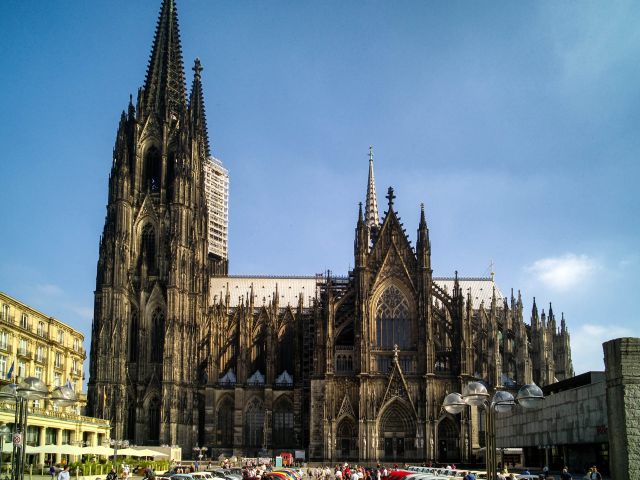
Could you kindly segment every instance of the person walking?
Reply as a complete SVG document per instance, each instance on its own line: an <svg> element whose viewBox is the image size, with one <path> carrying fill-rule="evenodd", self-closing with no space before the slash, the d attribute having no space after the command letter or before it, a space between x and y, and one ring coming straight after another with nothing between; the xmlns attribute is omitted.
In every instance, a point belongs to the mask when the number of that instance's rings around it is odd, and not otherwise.
<svg viewBox="0 0 640 480"><path fill-rule="evenodd" d="M118 480L118 477L116 472L115 467L113 467L106 477L106 480Z"/></svg>
<svg viewBox="0 0 640 480"><path fill-rule="evenodd" d="M572 480L572 475L568 472L568 468L565 466L562 471L560 475L560 479L563 480Z"/></svg>
<svg viewBox="0 0 640 480"><path fill-rule="evenodd" d="M596 465L592 466L592 467L588 478L591 480L602 480L602 476L601 475L598 471Z"/></svg>
<svg viewBox="0 0 640 480"><path fill-rule="evenodd" d="M58 480L70 480L69 466L68 465L64 467L64 468L58 475Z"/></svg>

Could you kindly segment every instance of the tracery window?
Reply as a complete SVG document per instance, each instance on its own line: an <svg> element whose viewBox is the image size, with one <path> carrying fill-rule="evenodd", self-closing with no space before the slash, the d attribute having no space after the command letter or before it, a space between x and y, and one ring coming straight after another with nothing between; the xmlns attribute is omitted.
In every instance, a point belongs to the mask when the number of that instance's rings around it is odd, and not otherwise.
<svg viewBox="0 0 640 480"><path fill-rule="evenodd" d="M142 229L140 245L140 260L145 262L146 266L150 273L154 273L155 268L156 250L156 244L155 231L153 227L150 223L146 223Z"/></svg>
<svg viewBox="0 0 640 480"><path fill-rule="evenodd" d="M226 397L220 404L217 414L217 438L219 446L231 447L233 444L234 420L234 404L230 397Z"/></svg>
<svg viewBox="0 0 640 480"><path fill-rule="evenodd" d="M145 156L144 171L143 188L156 193L160 188L161 176L162 158L159 150L153 145L147 152Z"/></svg>
<svg viewBox="0 0 640 480"><path fill-rule="evenodd" d="M129 362L138 362L138 333L139 329L138 320L138 315L135 309L131 314L130 322L129 339Z"/></svg>
<svg viewBox="0 0 640 480"><path fill-rule="evenodd" d="M164 341L164 325L165 319L164 314L160 308L156 308L153 313L151 320L151 340L150 351L151 353L150 358L151 362L161 363L163 359Z"/></svg>
<svg viewBox="0 0 640 480"><path fill-rule="evenodd" d="M148 407L148 439L151 444L159 443L160 433L160 425L161 421L160 414L160 402L159 398L154 396L149 402Z"/></svg>
<svg viewBox="0 0 640 480"><path fill-rule="evenodd" d="M294 442L294 421L293 406L290 401L283 399L278 402L273 412L273 441L274 447L290 447Z"/></svg>
<svg viewBox="0 0 640 480"><path fill-rule="evenodd" d="M376 309L376 338L378 347L387 348L393 348L395 344L401 349L410 348L411 326L409 319L409 308L407 299L399 289L392 285L385 290L379 299Z"/></svg>
<svg viewBox="0 0 640 480"><path fill-rule="evenodd" d="M263 445L263 436L264 420L265 414L262 403L258 399L254 398L249 405L245 413L245 445L252 447L258 447Z"/></svg>
<svg viewBox="0 0 640 480"><path fill-rule="evenodd" d="M293 373L294 369L293 363L294 361L294 333L292 324L287 324L280 332L278 339L278 358L277 373L279 374L286 370L289 373Z"/></svg>

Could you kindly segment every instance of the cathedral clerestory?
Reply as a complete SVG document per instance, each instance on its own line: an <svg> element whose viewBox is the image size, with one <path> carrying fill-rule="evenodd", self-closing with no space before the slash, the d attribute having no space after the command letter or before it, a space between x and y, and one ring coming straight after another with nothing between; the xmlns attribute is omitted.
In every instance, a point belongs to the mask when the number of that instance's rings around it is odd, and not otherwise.
<svg viewBox="0 0 640 480"><path fill-rule="evenodd" d="M204 172L211 158L202 85L203 69L198 58L193 63L191 89L187 91L175 0L163 0L144 84L121 115L114 146L105 222L99 248L92 330L88 414L112 420L112 437L147 445L180 445L189 453L194 445L207 446L212 457L222 454L251 457L284 451L305 450L309 460L409 461L468 462L483 445L481 412L475 408L455 418L440 409L445 394L460 390L471 379L482 379L490 389L515 390L524 383L544 385L573 376L568 329L563 315L558 326L552 307L539 313L535 300L527 325L520 292L505 296L492 278L434 277L431 265L431 245L425 208L416 208L417 240L413 247L394 204L395 192L388 188L385 211L379 216L372 155L370 150L366 199L354 213L354 268L345 275L275 276L229 276L227 258L211 251L208 238L210 214Z"/></svg>

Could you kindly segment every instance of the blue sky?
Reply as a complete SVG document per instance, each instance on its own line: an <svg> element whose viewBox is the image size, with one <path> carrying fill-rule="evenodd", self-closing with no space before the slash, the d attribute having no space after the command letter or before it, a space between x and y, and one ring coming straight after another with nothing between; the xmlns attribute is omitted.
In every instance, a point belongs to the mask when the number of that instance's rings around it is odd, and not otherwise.
<svg viewBox="0 0 640 480"><path fill-rule="evenodd" d="M327 269L344 274L353 263L353 239L358 203L365 198L368 146L373 144L380 205L389 184L396 188L396 206L413 241L421 202L425 203L436 275L486 276L492 261L501 290L522 289L528 312L534 295L542 308L552 301L555 313L565 312L571 333L576 372L603 368L601 342L611 337L637 335L640 330L635 298L640 288L640 196L638 192L640 137L640 3L616 2L239 1L178 0L183 50L190 84L192 59L201 57L211 148L231 171L230 260L232 274L313 274ZM90 332L98 242L104 219L107 183L118 118L128 99L143 83L160 1L41 2L9 0L0 15L1 187L0 289L86 332Z"/></svg>

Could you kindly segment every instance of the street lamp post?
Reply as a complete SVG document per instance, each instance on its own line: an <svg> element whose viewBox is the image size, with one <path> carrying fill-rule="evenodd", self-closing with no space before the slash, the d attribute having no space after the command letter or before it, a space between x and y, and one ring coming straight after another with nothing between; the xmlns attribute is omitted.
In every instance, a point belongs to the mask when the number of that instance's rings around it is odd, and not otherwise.
<svg viewBox="0 0 640 480"><path fill-rule="evenodd" d="M443 408L449 413L454 415L460 413L468 406L475 406L483 408L486 412L485 419L485 438L487 478L491 480L495 480L497 475L497 458L495 442L495 414L509 412L517 403L525 408L535 408L544 398L542 390L536 384L528 384L521 387L515 399L511 393L502 390L496 391L491 401L486 386L480 382L472 381L464 388L462 393L451 393L446 396L443 402Z"/></svg>
<svg viewBox="0 0 640 480"><path fill-rule="evenodd" d="M199 447L197 444L194 448L193 446L193 450L197 455L198 460L201 462L208 449L206 448L208 447Z"/></svg>
<svg viewBox="0 0 640 480"><path fill-rule="evenodd" d="M128 440L122 440L110 439L110 444L114 450L114 461L113 465L116 470L116 472L118 471L117 464L117 454L118 448L122 448L120 447L126 448L130 445Z"/></svg>
<svg viewBox="0 0 640 480"><path fill-rule="evenodd" d="M75 392L67 386L59 386L49 393L47 385L37 377L27 377L18 384L13 383L6 385L0 389L0 398L15 403L15 418L13 436L12 471L10 480L23 480L24 475L28 413L28 402L38 400L49 400L55 405L62 407L69 406L77 402Z"/></svg>

